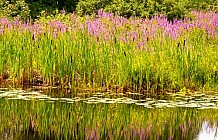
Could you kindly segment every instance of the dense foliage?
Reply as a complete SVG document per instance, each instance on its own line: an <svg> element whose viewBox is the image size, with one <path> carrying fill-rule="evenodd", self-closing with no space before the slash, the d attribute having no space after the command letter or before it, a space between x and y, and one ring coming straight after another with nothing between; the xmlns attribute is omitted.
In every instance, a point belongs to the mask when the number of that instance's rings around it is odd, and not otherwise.
<svg viewBox="0 0 218 140"><path fill-rule="evenodd" d="M124 87L136 91L141 91L153 89L158 90L167 89L196 88L216 88L218 84L218 62L217 48L218 38L218 14L211 12L200 12L194 11L191 13L194 18L191 20L187 18L183 20L175 20L171 23L163 16L155 16L151 19L147 18L140 18L132 17L128 19L123 17L104 12L100 10L97 16L87 16L81 17L74 14L67 14L61 13L54 16L46 16L33 23L25 23L15 20L12 22L5 18L0 19L0 72L3 79L9 79L16 82L24 82L29 80L35 82L39 80L44 84L56 85L60 84L65 86L85 88L120 88Z"/></svg>
<svg viewBox="0 0 218 140"><path fill-rule="evenodd" d="M56 10L62 10L64 9L69 12L74 12L76 8L76 6L78 2L78 0L26 0L26 3L28 3L30 9L30 13L33 19L34 18L35 18L40 15L41 11L45 11L49 14L56 14Z"/></svg>
<svg viewBox="0 0 218 140"><path fill-rule="evenodd" d="M82 14L87 14L96 13L96 11L100 8L104 9L104 11L109 12L117 13L119 15L127 17L133 16L150 17L154 16L156 14L160 14L160 13L166 16L167 16L167 18L171 20L177 18L181 18L188 14L191 10L195 9L196 10L218 10L218 6L217 8L218 2L215 0L210 0L206 1L202 0L111 0L113 1L104 0L102 3L102 0L86 0L84 1L80 1L78 4L76 9L77 13Z"/></svg>
<svg viewBox="0 0 218 140"><path fill-rule="evenodd" d="M0 3L0 11L1 15L5 15L9 17L21 16L27 18L30 14L33 19L38 17L43 9L48 14L56 14L56 10L61 10L65 9L65 11L70 12L77 12L77 15L91 14L96 13L99 9L103 9L104 11L109 12L116 13L122 16L128 17L132 16L151 17L157 14L162 14L168 17L168 19L182 18L186 15L192 10L211 10L218 11L218 0L206 0L208 1L202 0L66 0L62 1L54 0L25 0L27 1L21 0L2 0Z"/></svg>
<svg viewBox="0 0 218 140"><path fill-rule="evenodd" d="M26 2L25 4L25 0L9 0L11 1L5 0L1 0L0 3L0 17L4 16L9 17L20 17L25 19L29 17L30 15L29 7L28 6Z"/></svg>

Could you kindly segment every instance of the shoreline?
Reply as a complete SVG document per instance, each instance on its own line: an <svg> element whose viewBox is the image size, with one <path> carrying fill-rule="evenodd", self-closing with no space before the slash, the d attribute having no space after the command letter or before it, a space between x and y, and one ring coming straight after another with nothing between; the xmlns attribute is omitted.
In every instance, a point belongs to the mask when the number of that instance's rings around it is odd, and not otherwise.
<svg viewBox="0 0 218 140"><path fill-rule="evenodd" d="M125 95L127 95L133 93L137 93L143 95L153 95L157 94L157 95L169 93L173 93L182 92L186 94L190 94L195 92L204 93L213 92L217 92L218 90L218 88L214 87L215 88L192 88L194 87L190 88L184 87L180 89L158 89L160 90L154 89L148 89L150 90L143 89L136 91L138 90L133 90L129 87L125 86L124 87L120 86L110 86L110 88L108 87L99 87L95 88L89 87L83 88L85 87L72 87L68 85L69 86L53 85L45 84L31 83L23 82L15 83L9 80L2 80L0 84L0 90L3 89L14 90L12 89L33 90L51 90L64 91L64 92L73 94L76 93L91 93L89 94L100 92L104 93L107 92L118 93L122 93Z"/></svg>

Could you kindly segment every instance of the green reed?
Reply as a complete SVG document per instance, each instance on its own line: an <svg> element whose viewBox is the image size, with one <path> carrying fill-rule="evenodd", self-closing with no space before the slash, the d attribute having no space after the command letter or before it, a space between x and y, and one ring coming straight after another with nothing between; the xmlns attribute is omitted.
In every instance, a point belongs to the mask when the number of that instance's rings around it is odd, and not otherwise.
<svg viewBox="0 0 218 140"><path fill-rule="evenodd" d="M30 131L34 131L35 135L37 133L41 138L70 139L95 139L93 138L102 139L139 139L140 137L144 139L167 139L169 138L176 139L180 138L191 139L195 138L199 132L204 121L208 121L211 125L216 124L217 112L215 109L205 110L199 110L191 108L178 108L146 109L146 108L134 105L122 104L88 104L81 102L76 102L72 104L64 102L59 102L38 101L32 100L28 101L22 100L12 100L0 99L0 119L1 123L0 128L0 133L9 130L18 134L22 131L26 133L30 133Z"/></svg>
<svg viewBox="0 0 218 140"><path fill-rule="evenodd" d="M18 85L21 82L34 83L39 78L44 84L53 85L60 85L63 87L75 88L76 87L84 89L88 88L92 89L105 88L112 89L116 88L126 90L138 91L151 90L163 90L174 89L179 90L184 87L192 89L206 89L217 88L218 82L217 77L218 61L216 37L212 38L208 38L207 34L199 29L194 30L186 33L181 37L177 39L161 36L162 31L153 38L148 39L144 48L138 48L136 42L130 40L126 43L118 39L122 30L130 30L133 28L132 24L115 29L113 38L109 38L109 41L104 41L103 37L96 38L96 36L88 34L87 28L84 22L84 31L74 25L70 25L74 28L64 33L58 32L56 39L52 34L54 29L43 23L43 33L34 38L32 33L27 30L20 30L19 28L5 29L4 34L0 35L0 71L3 78L6 72L9 79ZM82 24L83 19L78 23ZM113 26L109 25L110 29Z"/></svg>

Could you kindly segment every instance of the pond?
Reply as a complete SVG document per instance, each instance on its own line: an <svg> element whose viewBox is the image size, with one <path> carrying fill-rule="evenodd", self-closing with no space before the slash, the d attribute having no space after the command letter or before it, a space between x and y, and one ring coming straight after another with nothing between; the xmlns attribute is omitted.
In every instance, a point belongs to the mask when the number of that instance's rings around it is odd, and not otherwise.
<svg viewBox="0 0 218 140"><path fill-rule="evenodd" d="M50 140L57 139L127 139L148 139L175 140L179 139L190 140L218 139L217 135L218 115L218 93L214 92L202 93L198 92L192 93L184 93L180 92L176 93L168 93L164 95L144 95L136 93L125 93L127 94L110 92L100 93L83 93L71 94L59 92L58 94L48 94L43 91L37 91L31 90L27 91L21 90L11 90L13 91L7 90L1 90L0 95L0 138L4 140L13 139L23 140L24 139L46 139Z"/></svg>

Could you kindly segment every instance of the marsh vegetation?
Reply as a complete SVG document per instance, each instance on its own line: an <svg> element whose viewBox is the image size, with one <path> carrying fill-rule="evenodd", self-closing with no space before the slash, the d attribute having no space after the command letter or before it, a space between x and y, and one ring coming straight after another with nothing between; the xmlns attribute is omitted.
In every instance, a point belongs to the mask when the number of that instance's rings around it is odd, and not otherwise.
<svg viewBox="0 0 218 140"><path fill-rule="evenodd" d="M160 139L164 140L195 139L205 139L204 135L216 138L218 114L218 15L215 11L188 11L189 15L183 16L187 12L180 9L191 10L181 1L157 1L152 2L155 8L164 10L155 14L152 8L146 7L148 11L141 9L138 13L130 10L135 7L128 6L116 14L103 12L107 9L100 10L92 9L97 14L85 15L83 9L89 7L86 3L92 5L99 4L97 0L90 4L89 0L77 4L82 7L77 8L83 16L79 16L79 12L70 15L63 10L50 15L42 10L40 18L27 20L24 16L28 14L28 5L23 1L14 5L5 0L0 5L0 12L4 4L3 12L0 13L0 88L0 104L0 139L90 139ZM206 10L205 3L192 1L198 8ZM216 1L210 0L206 4L214 10ZM19 5L23 5L21 9L24 8L23 17L19 18L19 9ZM9 10L16 18L1 15L8 12L4 8ZM135 2L139 6L153 1L146 1L142 4ZM168 3L171 10L164 9ZM123 5L133 5L125 3L118 8L122 9ZM135 14L144 16L139 17L131 16ZM118 3L112 3L112 7ZM53 89L58 91L53 93Z"/></svg>
<svg viewBox="0 0 218 140"><path fill-rule="evenodd" d="M4 17L0 21L1 28L0 31L0 61L1 83L19 84L24 83L66 87L69 88L92 89L97 90L102 89L106 89L118 91L134 91L141 92L153 90L155 91L189 89L193 90L206 89L217 89L218 78L217 74L218 70L218 65L217 30L218 24L217 13L209 12L201 12L193 11L191 19L169 21L163 16L154 16L152 19L132 17L128 19L108 13L105 13L100 10L97 16L90 16L80 17L74 14L65 15L64 13L54 16L48 16L42 17L32 24L31 22L25 23L18 20L10 21Z"/></svg>

